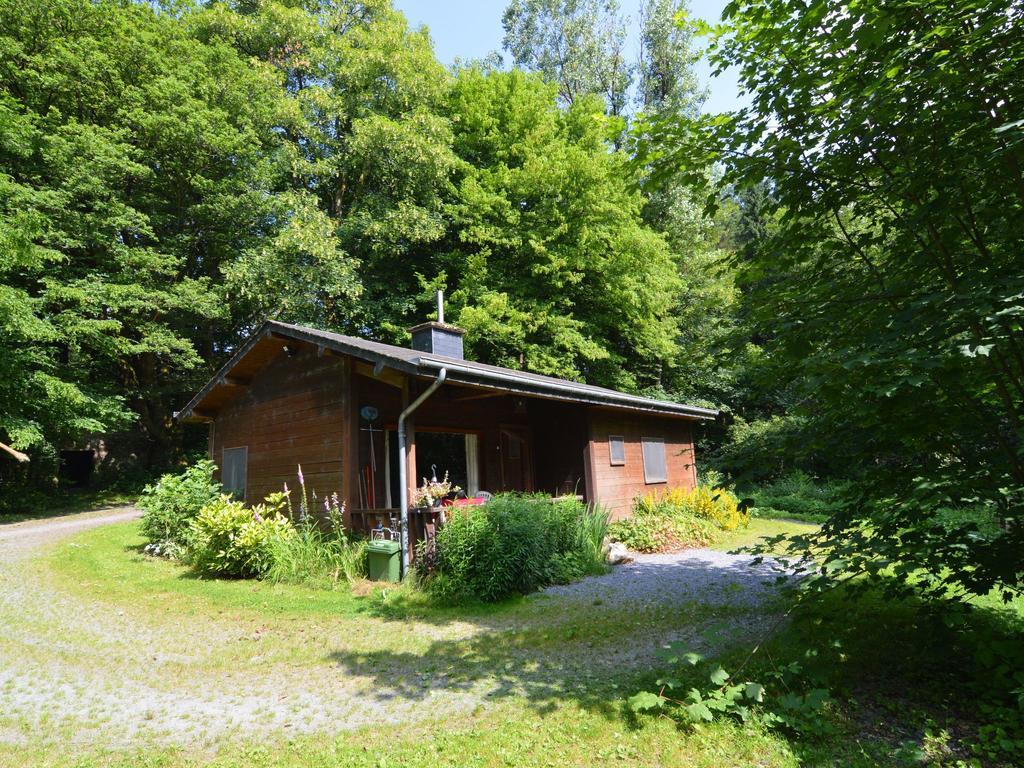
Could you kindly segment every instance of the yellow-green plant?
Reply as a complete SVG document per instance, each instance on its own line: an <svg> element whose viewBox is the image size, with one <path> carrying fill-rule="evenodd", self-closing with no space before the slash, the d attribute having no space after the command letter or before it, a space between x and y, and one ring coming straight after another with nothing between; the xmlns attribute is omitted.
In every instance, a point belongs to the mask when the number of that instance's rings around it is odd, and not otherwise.
<svg viewBox="0 0 1024 768"><path fill-rule="evenodd" d="M733 530L749 524L749 514L741 509L738 498L728 489L699 485L691 489L675 488L659 493L649 493L635 498L633 507L634 517L613 524L610 530L612 537L632 549L644 552L660 552L676 550L684 547L706 545L714 540L716 532Z"/></svg>
<svg viewBox="0 0 1024 768"><path fill-rule="evenodd" d="M265 574L272 563L271 543L296 536L296 532L289 520L281 515L275 499L271 506L260 504L250 508L224 494L213 502L204 506L192 523L188 553L190 562L196 570L203 574L233 577L259 577Z"/></svg>

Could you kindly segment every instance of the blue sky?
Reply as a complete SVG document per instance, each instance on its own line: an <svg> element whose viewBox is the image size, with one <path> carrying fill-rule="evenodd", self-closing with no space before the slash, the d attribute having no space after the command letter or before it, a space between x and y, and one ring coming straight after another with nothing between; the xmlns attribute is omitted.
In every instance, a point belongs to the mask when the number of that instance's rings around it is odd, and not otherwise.
<svg viewBox="0 0 1024 768"><path fill-rule="evenodd" d="M492 51L501 51L502 31L501 17L508 0L395 0L395 6L402 11L413 26L426 25L429 29L438 59L449 65L457 56L466 59L482 58ZM711 78L707 66L702 66L700 70L701 79L711 88L706 110L713 112L733 109L742 105L735 77L728 72L717 78ZM727 0L691 0L691 8L694 15L713 22L718 20ZM642 0L620 0L623 12L630 16L635 26ZM637 44L635 30L630 40L631 54L635 60Z"/></svg>

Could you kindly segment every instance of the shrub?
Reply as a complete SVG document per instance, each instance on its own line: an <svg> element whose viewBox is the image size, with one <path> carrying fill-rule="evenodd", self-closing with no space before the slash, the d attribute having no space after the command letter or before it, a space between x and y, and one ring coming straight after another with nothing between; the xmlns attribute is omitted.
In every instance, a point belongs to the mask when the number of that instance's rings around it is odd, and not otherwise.
<svg viewBox="0 0 1024 768"><path fill-rule="evenodd" d="M660 494L648 494L634 499L633 517L613 524L608 531L613 538L638 552L668 552L691 546L704 546L714 541L718 531L736 529L749 523L749 515L740 508L739 500L730 490L701 484L690 490L672 489Z"/></svg>
<svg viewBox="0 0 1024 768"><path fill-rule="evenodd" d="M574 498L553 500L547 497L504 494L491 499L486 505L453 510L451 517L437 534L434 571L421 575L429 592L443 601L453 602L475 597L485 601L496 601L513 594L524 594L553 583L564 583L604 569L603 543L607 528L608 514L600 509L589 509Z"/></svg>
<svg viewBox="0 0 1024 768"><path fill-rule="evenodd" d="M179 475L166 474L155 483L144 488L137 504L144 511L140 527L142 535L148 540L146 551L152 554L174 557L178 556L185 550L191 525L203 507L217 500L221 489L220 484L213 479L215 464L208 460L200 460Z"/></svg>
<svg viewBox="0 0 1024 768"><path fill-rule="evenodd" d="M295 528L288 519L282 516L280 506L260 504L250 508L224 494L213 502L203 507L192 524L188 540L188 557L194 568L202 574L231 577L263 577L273 564L273 548L277 542L296 536Z"/></svg>
<svg viewBox="0 0 1024 768"><path fill-rule="evenodd" d="M843 496L849 487L849 483L835 482L825 483L817 482L804 472L794 472L753 492L756 516L766 518L788 518L813 522L822 522L842 508Z"/></svg>
<svg viewBox="0 0 1024 768"><path fill-rule="evenodd" d="M656 515L630 517L616 522L609 527L609 534L613 540L620 542L632 550L646 553L667 552L676 551L687 547L706 546L715 540L716 530L711 522L691 517L675 519Z"/></svg>

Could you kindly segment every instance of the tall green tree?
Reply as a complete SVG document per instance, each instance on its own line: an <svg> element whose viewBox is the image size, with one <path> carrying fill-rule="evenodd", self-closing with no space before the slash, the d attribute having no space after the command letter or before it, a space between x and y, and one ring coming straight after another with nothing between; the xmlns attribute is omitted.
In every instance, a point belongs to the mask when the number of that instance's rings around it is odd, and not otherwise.
<svg viewBox="0 0 1024 768"><path fill-rule="evenodd" d="M170 414L202 360L195 347L215 344L208 332L224 314L215 284L221 262L250 239L275 227L263 206L267 196L263 180L275 140L271 130L280 101L273 73L238 56L229 46L205 44L192 38L178 19L143 5L61 0L48 3L0 2L0 108L4 125L0 178L7 194L0 196L0 230L3 234L4 330L16 352L7 356L1 419L11 441L41 456L82 435L132 425L144 433L143 459L157 461L173 449Z"/></svg>
<svg viewBox="0 0 1024 768"><path fill-rule="evenodd" d="M671 314L672 296L679 285L666 241L641 221L642 196L632 188L627 157L612 150L612 140L599 117L603 107L596 98L578 98L568 110L559 109L554 88L535 75L467 70L459 75L449 99L455 150L463 162L450 212L452 228L440 266L452 288L453 315L466 328L469 347L480 358L494 363L630 388L656 383L663 363L674 351L675 321Z"/></svg>
<svg viewBox="0 0 1024 768"><path fill-rule="evenodd" d="M641 10L640 23L640 59L638 69L638 104L644 111L662 113L672 111L696 114L706 94L706 89L702 88L696 70L696 65L701 56L692 27L678 22L689 15L690 9L687 0L646 0Z"/></svg>
<svg viewBox="0 0 1024 768"><path fill-rule="evenodd" d="M282 132L286 145L289 195L302 213L276 244L264 241L244 253L227 270L230 285L248 300L251 323L271 313L295 321L316 323L347 331L400 340L412 313L423 255L445 235L444 198L454 164L449 123L436 112L445 92L448 75L435 58L425 31L410 30L404 18L385 0L330 2L264 2L213 2L193 23L202 37L230 42L241 54L254 57L279 73L289 100L290 118Z"/></svg>
<svg viewBox="0 0 1024 768"><path fill-rule="evenodd" d="M744 281L764 287L752 294L761 324L775 332L770 345L780 377L793 381L811 421L808 442L864 475L859 497L825 526L821 539L830 549L825 570L895 575L894 585L945 594L950 584L970 593L1019 589L1024 575L1022 419L1024 415L1024 227L1024 83L1018 75L1024 60L1024 11L1016 1L946 3L930 0L867 4L833 0L732 3L713 55L718 66L735 66L753 104L729 120L709 120L696 132L692 121L669 121L658 139L661 168L701 167L713 156L727 164L726 181L744 187L770 178L780 217L776 229L742 266ZM947 507L979 507L1000 523L989 533L947 522L937 512Z"/></svg>
<svg viewBox="0 0 1024 768"><path fill-rule="evenodd" d="M541 73L547 81L557 84L559 97L565 105L571 105L579 98L596 94L605 99L607 113L616 116L624 115L628 105L629 91L633 78L633 67L625 55L627 21L621 14L617 0L512 0L503 14L504 48L509 51L516 66Z"/></svg>

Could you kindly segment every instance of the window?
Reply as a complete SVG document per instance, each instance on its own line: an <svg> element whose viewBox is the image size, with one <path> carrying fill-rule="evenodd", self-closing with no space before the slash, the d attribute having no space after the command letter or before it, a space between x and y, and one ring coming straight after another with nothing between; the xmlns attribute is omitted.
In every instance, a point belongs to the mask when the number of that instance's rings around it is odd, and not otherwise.
<svg viewBox="0 0 1024 768"><path fill-rule="evenodd" d="M247 467L247 447L224 448L221 469L221 482L225 492L244 500L246 491Z"/></svg>
<svg viewBox="0 0 1024 768"><path fill-rule="evenodd" d="M645 484L668 482L664 438L656 438L642 437L642 451L644 468Z"/></svg>
<svg viewBox="0 0 1024 768"><path fill-rule="evenodd" d="M625 465L626 461L625 456L625 441L623 436L619 435L609 435L608 439L609 445L609 449L610 465L615 466L620 466Z"/></svg>

